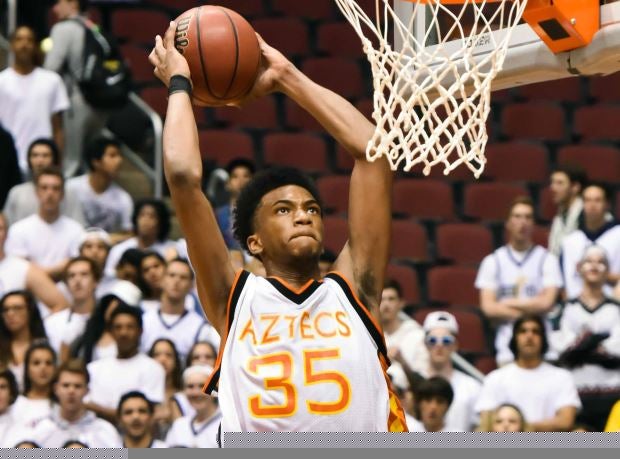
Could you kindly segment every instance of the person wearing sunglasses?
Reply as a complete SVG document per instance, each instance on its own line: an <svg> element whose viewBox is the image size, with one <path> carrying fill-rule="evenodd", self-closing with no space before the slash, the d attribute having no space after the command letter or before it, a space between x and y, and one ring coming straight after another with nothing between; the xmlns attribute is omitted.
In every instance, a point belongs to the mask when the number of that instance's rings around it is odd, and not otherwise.
<svg viewBox="0 0 620 459"><path fill-rule="evenodd" d="M453 431L471 431L479 423L474 407L481 389L481 385L477 380L453 367L452 356L458 349L458 336L459 328L455 316L445 311L434 311L427 315L423 327L425 334L425 343L429 358L429 363L423 375L428 378L435 377L442 377L450 383L454 393L453 399L445 419L446 427Z"/></svg>

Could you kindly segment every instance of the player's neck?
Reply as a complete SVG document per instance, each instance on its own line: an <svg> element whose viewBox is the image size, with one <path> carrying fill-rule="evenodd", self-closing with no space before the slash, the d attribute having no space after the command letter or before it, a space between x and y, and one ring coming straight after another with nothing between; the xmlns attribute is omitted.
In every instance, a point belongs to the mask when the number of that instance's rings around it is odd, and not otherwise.
<svg viewBox="0 0 620 459"><path fill-rule="evenodd" d="M33 72L36 67L33 62L15 62L13 66L12 67L15 72L21 75L28 75Z"/></svg>
<svg viewBox="0 0 620 459"><path fill-rule="evenodd" d="M39 210L38 214L41 219L47 223L50 224L54 223L60 216L60 209L58 208L53 210L49 210L39 209Z"/></svg>
<svg viewBox="0 0 620 459"><path fill-rule="evenodd" d="M131 350L123 351L118 351L117 355L117 359L121 360L130 359L136 356L139 352L137 347Z"/></svg>
<svg viewBox="0 0 620 459"><path fill-rule="evenodd" d="M525 252L531 248L532 246L532 241L528 239L519 240L513 239L512 238L509 242L509 246L515 251L520 252Z"/></svg>
<svg viewBox="0 0 620 459"><path fill-rule="evenodd" d="M265 270L268 277L276 277L284 281L293 288L298 289L304 286L312 279L320 279L320 271L317 263L312 263L305 267L292 267L276 265L270 260L265 260L264 263Z"/></svg>
<svg viewBox="0 0 620 459"><path fill-rule="evenodd" d="M590 309L593 309L602 303L605 297L605 296L602 290L602 285L593 286L586 284L584 284L582 292L579 298L581 302L585 305Z"/></svg>
<svg viewBox="0 0 620 459"><path fill-rule="evenodd" d="M443 364L434 364L433 362L429 362L429 377L433 377L438 376L443 378L449 381L451 379L453 372L453 367L451 363Z"/></svg>
<svg viewBox="0 0 620 459"><path fill-rule="evenodd" d="M142 234L144 235L139 235L137 236L138 242L138 248L143 249L149 248L157 242L157 239L155 235L151 236L152 235L146 235Z"/></svg>
<svg viewBox="0 0 620 459"><path fill-rule="evenodd" d="M440 432L444 427L444 423L442 419L439 423L425 424L424 425L425 430L428 432Z"/></svg>
<svg viewBox="0 0 620 459"><path fill-rule="evenodd" d="M123 446L126 448L149 448L153 441L153 437L147 432L141 437L133 437L126 435L123 439Z"/></svg>
<svg viewBox="0 0 620 459"><path fill-rule="evenodd" d="M394 318L394 319L388 322L382 322L382 326L383 330L384 333L390 335L394 333L399 329L402 324L402 321L397 317Z"/></svg>
<svg viewBox="0 0 620 459"><path fill-rule="evenodd" d="M90 185L93 190L98 194L105 192L109 187L114 180L108 175L99 171L91 171L88 176Z"/></svg>
<svg viewBox="0 0 620 459"><path fill-rule="evenodd" d="M175 300L170 299L166 294L162 294L161 301L161 305L160 312L166 314L179 315L183 313L185 309L185 299Z"/></svg>
<svg viewBox="0 0 620 459"><path fill-rule="evenodd" d="M196 414L194 418L194 422L203 423L209 419L214 413L216 409L213 405L209 405L204 408L196 411Z"/></svg>
<svg viewBox="0 0 620 459"><path fill-rule="evenodd" d="M44 400L49 399L49 388L46 386L33 386L26 395L27 398L31 400Z"/></svg>
<svg viewBox="0 0 620 459"><path fill-rule="evenodd" d="M604 214L601 218L585 217L584 220L585 227L588 231L593 232L595 232L602 228L605 223L605 217Z"/></svg>
<svg viewBox="0 0 620 459"><path fill-rule="evenodd" d="M520 368L527 369L534 369L538 367L543 363L542 359L538 356L527 357L523 356L518 358L515 362Z"/></svg>
<svg viewBox="0 0 620 459"><path fill-rule="evenodd" d="M81 405L79 408L72 410L66 410L61 406L60 410L60 414L61 418L70 423L74 423L83 417L86 411L85 405Z"/></svg>
<svg viewBox="0 0 620 459"><path fill-rule="evenodd" d="M91 296L91 297L81 301L75 301L71 309L74 312L80 314L87 314L91 313L94 309L95 305L95 298Z"/></svg>

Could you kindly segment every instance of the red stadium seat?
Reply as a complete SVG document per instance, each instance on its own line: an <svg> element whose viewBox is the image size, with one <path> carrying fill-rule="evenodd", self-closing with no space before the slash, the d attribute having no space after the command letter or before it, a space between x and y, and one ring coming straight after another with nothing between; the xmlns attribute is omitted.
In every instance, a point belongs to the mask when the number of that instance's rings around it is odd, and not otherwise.
<svg viewBox="0 0 620 459"><path fill-rule="evenodd" d="M277 165L297 167L306 171L314 173L319 172L323 173L327 171L326 156L326 146L324 140L320 136L308 134L299 134L278 133L274 134L269 134L264 137L263 143L264 159L266 164L271 165Z"/></svg>
<svg viewBox="0 0 620 459"><path fill-rule="evenodd" d="M389 264L387 267L386 276L386 280L391 279L395 280L400 284L403 296L407 304L420 304L420 295L418 278L416 272L412 269L403 265Z"/></svg>
<svg viewBox="0 0 620 459"><path fill-rule="evenodd" d="M354 165L354 161L350 154L341 146L337 144L336 153L336 167L339 172L351 172Z"/></svg>
<svg viewBox="0 0 620 459"><path fill-rule="evenodd" d="M547 249L550 230L550 226L534 225L532 235L532 239L534 244L541 245ZM507 242L509 237L507 232L504 228L503 237L504 242Z"/></svg>
<svg viewBox="0 0 620 459"><path fill-rule="evenodd" d="M340 253L348 239L349 232L347 219L339 216L326 216L323 218L324 232L324 247L330 250L336 254Z"/></svg>
<svg viewBox="0 0 620 459"><path fill-rule="evenodd" d="M162 35L167 29L171 19L168 15L161 12L147 9L117 9L112 12L111 29L114 36L121 39L125 39L133 43L153 46L156 34Z"/></svg>
<svg viewBox="0 0 620 459"><path fill-rule="evenodd" d="M475 364L476 368L480 371L486 375L497 368L496 359L492 356L481 356L476 359Z"/></svg>
<svg viewBox="0 0 620 459"><path fill-rule="evenodd" d="M167 102L168 94L167 89L163 86L157 86L145 88L140 91L140 97L164 119L166 113L167 107Z"/></svg>
<svg viewBox="0 0 620 459"><path fill-rule="evenodd" d="M203 158L216 161L219 166L224 166L233 159L241 157L253 160L254 156L252 141L250 136L240 131L212 130L199 130L199 136L200 150Z"/></svg>
<svg viewBox="0 0 620 459"><path fill-rule="evenodd" d="M567 137L567 126L564 111L560 105L554 103L536 102L530 103L510 104L503 109L501 118L502 132L505 136L511 139L526 139L548 141L564 141Z"/></svg>
<svg viewBox="0 0 620 459"><path fill-rule="evenodd" d="M234 107L219 107L215 109L215 115L217 120L225 123L229 127L245 127L255 129L269 129L278 127L276 104L275 96L262 97L240 108Z"/></svg>
<svg viewBox="0 0 620 459"><path fill-rule="evenodd" d="M125 61L130 68L133 80L137 83L146 83L156 81L156 78L153 73L153 67L148 60L149 51L144 47L140 47L132 45L124 45L119 48Z"/></svg>
<svg viewBox="0 0 620 459"><path fill-rule="evenodd" d="M274 12L283 14L285 16L294 16L306 19L329 19L335 16L335 13L337 8L332 0L293 1L289 0L271 0L272 8Z"/></svg>
<svg viewBox="0 0 620 459"><path fill-rule="evenodd" d="M488 160L485 168L484 175L489 178L499 181L521 181L544 182L548 180L548 161L546 148L540 144L519 142L511 142L509 143L497 143L488 145L486 149L486 156Z"/></svg>
<svg viewBox="0 0 620 459"><path fill-rule="evenodd" d="M443 304L447 306L477 306L479 302L479 297L478 292L474 286L477 270L475 267L451 266L440 266L429 269L427 280L428 296L429 302Z"/></svg>
<svg viewBox="0 0 620 459"><path fill-rule="evenodd" d="M515 184L493 183L473 183L468 185L465 189L464 214L469 217L485 220L500 221L505 220L510 204L516 197L524 195L529 196L527 189L523 186Z"/></svg>
<svg viewBox="0 0 620 459"><path fill-rule="evenodd" d="M493 251L493 237L490 230L484 226L476 224L460 223L446 223L437 227L436 236L437 257L442 260L446 260L460 265L480 263L484 257Z"/></svg>
<svg viewBox="0 0 620 459"><path fill-rule="evenodd" d="M323 201L325 210L330 213L339 213L343 214L348 211L350 176L345 176L332 175L320 177L317 181L317 186L321 197Z"/></svg>
<svg viewBox="0 0 620 459"><path fill-rule="evenodd" d="M332 56L336 56L358 58L364 56L362 45L360 39L348 22L334 22L321 24L318 30L318 35L317 44L319 52Z"/></svg>
<svg viewBox="0 0 620 459"><path fill-rule="evenodd" d="M606 76L593 76L588 79L589 83L590 96L600 102L616 102L620 101L620 73L614 73Z"/></svg>
<svg viewBox="0 0 620 459"><path fill-rule="evenodd" d="M620 119L620 106L608 104L598 104L600 105L584 106L575 110L574 119L574 128L575 132L583 141L598 140L620 140L620 131L618 128L618 119Z"/></svg>
<svg viewBox="0 0 620 459"><path fill-rule="evenodd" d="M264 12L263 1L261 0L219 0L217 4L233 10L246 17L256 15ZM194 7L205 5L205 2L200 0L150 0L150 3L160 5L167 8L171 8L179 12L185 11Z"/></svg>
<svg viewBox="0 0 620 459"><path fill-rule="evenodd" d="M415 262L424 262L429 261L428 244L428 240L425 228L421 225L415 222L404 220L394 220L392 223L392 233L391 256L394 259L398 259L407 260Z"/></svg>
<svg viewBox="0 0 620 459"><path fill-rule="evenodd" d="M307 25L298 18L282 17L280 18L260 18L252 21L252 25L265 41L287 56L291 56L304 55L309 53L309 43Z"/></svg>
<svg viewBox="0 0 620 459"><path fill-rule="evenodd" d="M292 100L288 98L285 99L286 125L288 127L299 129L324 132L324 128L307 112ZM356 107L368 118L370 118L372 111L372 100L368 99L362 99L356 103Z"/></svg>
<svg viewBox="0 0 620 459"><path fill-rule="evenodd" d="M518 95L521 97L531 101L554 101L562 103L577 103L583 101L583 80L579 78L571 77L539 83L531 84L517 88Z"/></svg>
<svg viewBox="0 0 620 459"><path fill-rule="evenodd" d="M561 148L558 152L557 160L559 164L575 164L581 166L586 172L589 179L594 180L616 183L620 177L620 150L614 147L599 145L582 145L572 145Z"/></svg>
<svg viewBox="0 0 620 459"><path fill-rule="evenodd" d="M355 60L351 59L329 57L331 58L311 58L304 61L300 69L309 77L318 83L332 90L346 98L355 98L364 95L364 84L360 66ZM290 2L297 4L303 4L307 2Z"/></svg>
<svg viewBox="0 0 620 459"><path fill-rule="evenodd" d="M449 219L454 218L454 200L451 186L447 183L443 181L428 179L411 179L397 180L394 185L393 198L393 211L411 217L426 219Z"/></svg>
<svg viewBox="0 0 620 459"><path fill-rule="evenodd" d="M539 200L538 217L545 221L551 221L556 214L557 210L557 206L553 202L551 196L550 188L547 186L542 189L539 194Z"/></svg>

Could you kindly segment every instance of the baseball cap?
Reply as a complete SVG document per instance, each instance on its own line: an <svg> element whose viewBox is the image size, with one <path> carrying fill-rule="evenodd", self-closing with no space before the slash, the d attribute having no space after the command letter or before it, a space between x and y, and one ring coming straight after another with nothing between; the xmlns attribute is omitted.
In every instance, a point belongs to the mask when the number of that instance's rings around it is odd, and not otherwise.
<svg viewBox="0 0 620 459"><path fill-rule="evenodd" d="M424 321L423 327L425 332L429 332L431 330L435 328L445 328L453 334L458 334L459 329L458 324L454 315L444 311L434 311L427 315Z"/></svg>
<svg viewBox="0 0 620 459"><path fill-rule="evenodd" d="M117 280L105 294L104 296L114 296L129 306L139 307L142 297L142 293L138 287L129 281L123 280Z"/></svg>
<svg viewBox="0 0 620 459"><path fill-rule="evenodd" d="M87 240L96 239L103 241L109 248L112 244L111 239L108 232L101 228L95 227L90 227L85 229L82 235L78 246L81 247Z"/></svg>
<svg viewBox="0 0 620 459"><path fill-rule="evenodd" d="M190 376L198 374L207 377L209 377L213 371L213 367L206 365L192 365L194 366L187 367L184 371L182 375L183 381L186 381Z"/></svg>

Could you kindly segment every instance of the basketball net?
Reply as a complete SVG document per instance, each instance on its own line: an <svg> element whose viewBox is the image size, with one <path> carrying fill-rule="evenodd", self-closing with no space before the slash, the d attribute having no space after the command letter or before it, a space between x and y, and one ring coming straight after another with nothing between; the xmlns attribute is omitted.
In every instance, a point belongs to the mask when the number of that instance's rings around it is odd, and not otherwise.
<svg viewBox="0 0 620 459"><path fill-rule="evenodd" d="M412 13L405 23L390 3L404 0L375 0L375 18L371 19L354 0L334 0L362 40L364 51L371 65L374 91L374 108L372 117L376 124L376 130L366 150L369 162L385 155L394 171L399 168L408 171L418 164L422 164L424 174L428 175L433 166L442 164L445 175L461 164L466 164L478 179L486 163L484 152L488 137L485 124L490 111L490 96L492 80L502 68L512 31L519 22L528 0L406 0L412 2ZM415 35L413 25L419 25L421 20L427 25ZM483 47L492 49L477 59L475 53ZM397 51L392 44L392 38L402 46ZM468 21L466 25L461 22L467 15Z"/></svg>

